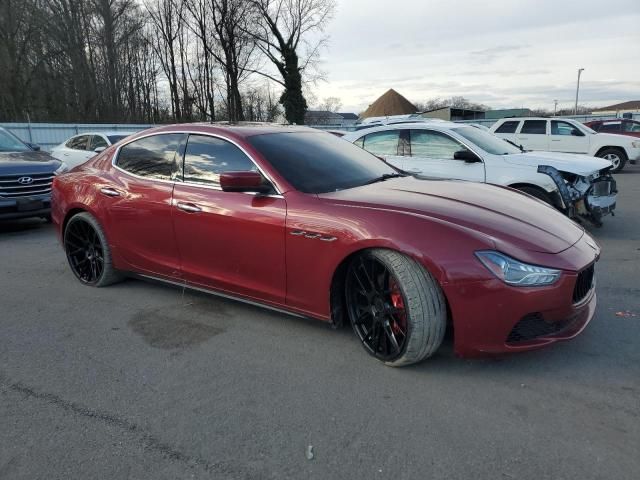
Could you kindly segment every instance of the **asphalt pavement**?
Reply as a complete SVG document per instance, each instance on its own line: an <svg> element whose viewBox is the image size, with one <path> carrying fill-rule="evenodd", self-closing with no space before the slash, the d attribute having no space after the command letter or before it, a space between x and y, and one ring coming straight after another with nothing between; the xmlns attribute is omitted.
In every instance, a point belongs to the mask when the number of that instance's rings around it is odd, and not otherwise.
<svg viewBox="0 0 640 480"><path fill-rule="evenodd" d="M640 479L640 165L617 176L620 192L616 217L606 217L602 228L590 230L604 248L597 270L598 307L596 317L580 337L541 351L494 359L467 360L454 357L450 338L436 356L416 366L399 369L386 367L367 356L349 329L333 330L324 323L291 317L207 295L134 279L103 289L84 288L71 274L52 227L37 219L0 223L0 479L450 479Z"/></svg>

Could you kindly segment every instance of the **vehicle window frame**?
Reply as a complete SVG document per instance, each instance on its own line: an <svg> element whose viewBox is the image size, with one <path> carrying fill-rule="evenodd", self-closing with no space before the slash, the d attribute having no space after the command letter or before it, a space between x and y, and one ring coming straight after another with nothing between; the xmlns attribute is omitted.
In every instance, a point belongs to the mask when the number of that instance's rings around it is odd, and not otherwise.
<svg viewBox="0 0 640 480"><path fill-rule="evenodd" d="M125 144L120 145L113 156L111 163L114 168L128 175L148 181L154 181L168 183L177 183L181 170L179 157L177 157L183 144L184 140L188 135L188 132L172 131L168 131L166 132L155 132L150 134L135 138ZM129 171L119 166L118 162L122 149L135 142L141 140L155 136L168 135L175 135L178 134L184 136L178 143L178 145L174 153L174 162L176 166L169 179L157 178L158 177L140 175Z"/></svg>
<svg viewBox="0 0 640 480"><path fill-rule="evenodd" d="M240 149L256 166L258 170L263 176L273 187L275 193L269 194L259 194L262 196L280 198L284 198L278 187L271 177L264 170L249 152L241 145L232 139L218 134L207 132L171 130L167 131L159 132L132 138L125 143L118 146L116 151L113 156L111 163L112 167L128 175L150 181L155 181L167 183L183 183L182 179L184 170L184 157L188 136L191 134L208 136L217 138L228 141ZM121 149L126 146L135 141L152 136L164 134L181 134L183 136L176 150L176 155L179 155L178 160L179 164L178 173L170 180L166 180L149 177L140 176L118 167L117 162ZM208 185L193 184L194 187L205 188L217 190L222 188ZM249 192L250 195L255 195Z"/></svg>
<svg viewBox="0 0 640 480"><path fill-rule="evenodd" d="M550 129L550 123L548 120L534 119L525 119L527 120L522 120L518 130L518 134L531 135L549 135ZM539 133L523 132L524 127L526 124L526 122L544 122L545 124L545 133Z"/></svg>
<svg viewBox="0 0 640 480"><path fill-rule="evenodd" d="M462 141L457 137L452 135L447 132L439 130L435 130L427 128L413 128L411 129L407 129L408 133L408 139L409 149L410 153L409 158L415 158L411 149L411 132L413 131L426 132L430 134L442 135L450 140L457 143L463 147L467 150L473 153L478 156L483 163L482 155L479 155L474 149L469 147L467 143ZM453 157L449 159L445 158L434 158L421 156L420 158L426 158L429 160L439 160L448 162L451 161L464 161L453 158Z"/></svg>
<svg viewBox="0 0 640 480"><path fill-rule="evenodd" d="M584 137L585 133L578 128L578 127L571 123L565 120L553 119L549 125L550 129L549 134L550 136L561 137ZM558 134L553 134L553 125L555 121L558 124L564 124L569 126L578 133L578 135L568 134L570 135Z"/></svg>
<svg viewBox="0 0 640 480"><path fill-rule="evenodd" d="M183 143L181 143L177 151L180 155L181 166L180 170L181 174L180 178L180 182L185 185L207 188L219 191L223 191L221 186L217 184L194 181L185 179L186 155L190 137L193 136L201 136L219 139L220 141L225 141L239 149L242 154L253 164L256 169L269 184L276 195L280 195L273 181L267 176L254 159L250 156L248 152L239 145L228 138L221 136L199 132L189 132L185 138ZM261 194L267 196L273 196L273 194ZM225 192L228 193L245 193L243 192Z"/></svg>
<svg viewBox="0 0 640 480"><path fill-rule="evenodd" d="M97 137L98 138L102 139L104 143L104 147L107 148L110 146L110 142L102 135L98 134L93 134L95 135L91 135L91 139L88 143L88 150L93 151L96 149L94 148L98 148L101 146L95 147L94 147L93 143L94 143L93 139Z"/></svg>
<svg viewBox="0 0 640 480"><path fill-rule="evenodd" d="M498 134L508 135L515 134L523 123L522 120L513 120L509 119L501 122L493 133L497 135ZM501 132L499 131L504 125L511 123L515 124L515 129L514 127L513 131L507 132Z"/></svg>
<svg viewBox="0 0 640 480"><path fill-rule="evenodd" d="M65 143L65 147L71 149L71 150L82 151L87 151L90 144L90 140L92 136L91 134L79 134L72 137ZM83 149L72 147L68 145L77 139L78 139L82 137L86 137L86 139L85 144Z"/></svg>
<svg viewBox="0 0 640 480"><path fill-rule="evenodd" d="M363 141L363 146L362 148L373 155L379 156L384 155L397 156L401 156L401 129L387 128L389 129L384 129L373 132L368 133L362 137ZM395 153L375 153L367 149L367 137L374 135L384 134L385 133L397 133L398 135L396 144Z"/></svg>

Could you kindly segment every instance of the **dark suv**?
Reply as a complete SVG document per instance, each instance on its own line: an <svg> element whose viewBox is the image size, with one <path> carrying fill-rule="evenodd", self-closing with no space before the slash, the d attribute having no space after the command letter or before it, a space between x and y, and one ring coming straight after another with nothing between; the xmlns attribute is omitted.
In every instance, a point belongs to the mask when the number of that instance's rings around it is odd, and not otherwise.
<svg viewBox="0 0 640 480"><path fill-rule="evenodd" d="M0 128L0 220L33 217L49 218L51 206L51 188L54 176L67 170L66 164L41 151L38 146L25 143L7 130Z"/></svg>

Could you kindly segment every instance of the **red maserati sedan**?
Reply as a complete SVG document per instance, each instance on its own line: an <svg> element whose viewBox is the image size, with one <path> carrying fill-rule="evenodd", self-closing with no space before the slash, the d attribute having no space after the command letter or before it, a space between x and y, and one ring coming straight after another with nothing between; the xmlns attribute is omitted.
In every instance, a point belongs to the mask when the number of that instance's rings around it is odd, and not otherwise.
<svg viewBox="0 0 640 480"><path fill-rule="evenodd" d="M452 326L455 352L464 356L531 350L578 335L592 318L596 304L594 265L601 253L598 246L582 228L552 208L524 194L505 188L471 182L414 179L367 152L330 134L301 127L253 126L219 126L193 124L161 127L134 135L53 181L53 217L72 272L86 286L103 287L131 274L219 294L292 314L340 324L349 322L367 352L390 366L401 366L421 361L438 350L448 324Z"/></svg>

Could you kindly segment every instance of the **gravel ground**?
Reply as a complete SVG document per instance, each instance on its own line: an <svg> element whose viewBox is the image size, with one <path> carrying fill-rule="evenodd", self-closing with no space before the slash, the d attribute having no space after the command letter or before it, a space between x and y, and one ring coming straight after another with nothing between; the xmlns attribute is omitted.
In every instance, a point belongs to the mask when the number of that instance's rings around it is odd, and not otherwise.
<svg viewBox="0 0 640 480"><path fill-rule="evenodd" d="M598 308L596 318L579 338L541 351L490 360L462 360L453 356L450 338L436 356L419 365L401 369L388 368L367 357L348 328L336 331L319 322L299 319L210 296L134 279L105 289L83 288L70 273L51 227L35 219L0 224L0 479L176 479L199 478L234 479L423 479L640 479L640 228L640 165L618 176L620 194L617 215L592 232L604 248L598 268Z"/></svg>

